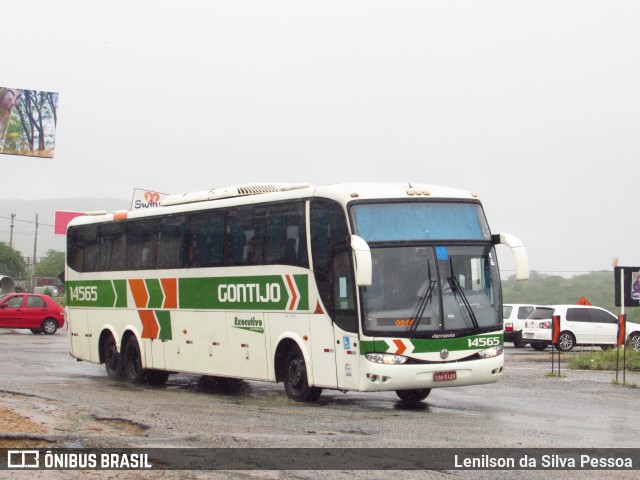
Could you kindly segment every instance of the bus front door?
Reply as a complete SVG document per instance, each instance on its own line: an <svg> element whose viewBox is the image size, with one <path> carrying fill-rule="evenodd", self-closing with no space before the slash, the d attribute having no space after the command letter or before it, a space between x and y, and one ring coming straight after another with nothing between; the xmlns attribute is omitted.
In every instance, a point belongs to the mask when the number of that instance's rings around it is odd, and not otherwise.
<svg viewBox="0 0 640 480"><path fill-rule="evenodd" d="M332 297L333 301L332 310L334 325L334 330L336 361L336 371L338 383L338 388L347 390L358 389L359 367L358 325L355 295L355 287L351 251L346 248L338 251L333 258L332 267Z"/></svg>

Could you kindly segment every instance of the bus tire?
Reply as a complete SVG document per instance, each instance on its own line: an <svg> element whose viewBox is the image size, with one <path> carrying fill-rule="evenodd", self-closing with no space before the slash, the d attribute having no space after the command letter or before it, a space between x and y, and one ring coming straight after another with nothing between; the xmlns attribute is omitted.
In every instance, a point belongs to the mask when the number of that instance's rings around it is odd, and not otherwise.
<svg viewBox="0 0 640 480"><path fill-rule="evenodd" d="M118 352L115 339L111 334L108 334L102 345L102 358L104 361L107 374L110 379L117 380L121 380L125 377L124 364L124 360L122 354Z"/></svg>
<svg viewBox="0 0 640 480"><path fill-rule="evenodd" d="M413 389L411 390L400 390L396 391L397 396L400 398L403 403L411 405L415 405L428 397L432 389Z"/></svg>
<svg viewBox="0 0 640 480"><path fill-rule="evenodd" d="M289 398L295 401L302 402L313 402L318 400L321 394L322 389L315 387L309 387L306 366L303 355L298 348L293 348L287 357L285 368L283 381L286 393Z"/></svg>
<svg viewBox="0 0 640 480"><path fill-rule="evenodd" d="M144 368L142 368L142 362L140 350L136 336L131 336L127 339L124 351L124 366L125 376L128 382L135 385L140 385L144 383L146 379L146 372Z"/></svg>

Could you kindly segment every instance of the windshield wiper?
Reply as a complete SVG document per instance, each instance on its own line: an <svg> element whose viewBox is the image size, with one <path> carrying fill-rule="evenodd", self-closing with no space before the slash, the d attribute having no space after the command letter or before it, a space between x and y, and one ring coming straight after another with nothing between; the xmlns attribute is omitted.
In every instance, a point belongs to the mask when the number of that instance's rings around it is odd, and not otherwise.
<svg viewBox="0 0 640 480"><path fill-rule="evenodd" d="M452 263L450 260L451 276L447 280L454 294L458 294L460 297L464 306L468 313L472 323L475 331L478 332L480 328L477 319L469 302L463 290L454 274L453 269Z"/></svg>
<svg viewBox="0 0 640 480"><path fill-rule="evenodd" d="M431 301L436 281L432 279L431 272L430 262L428 260L428 273L429 283L425 291L420 297L413 314L410 319L409 324L409 332L414 333L416 330L421 320L426 307Z"/></svg>

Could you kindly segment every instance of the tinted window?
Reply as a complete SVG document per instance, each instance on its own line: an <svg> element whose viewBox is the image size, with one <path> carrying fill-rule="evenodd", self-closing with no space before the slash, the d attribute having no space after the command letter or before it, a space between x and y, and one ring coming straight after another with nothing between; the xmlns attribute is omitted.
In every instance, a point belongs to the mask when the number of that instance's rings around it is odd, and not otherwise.
<svg viewBox="0 0 640 480"><path fill-rule="evenodd" d="M80 272L155 269L196 268L225 266L286 264L308 268L305 200L291 202L246 206L221 210L203 211L72 227L68 231L67 261L70 268Z"/></svg>
<svg viewBox="0 0 640 480"><path fill-rule="evenodd" d="M518 311L518 315L517 318L520 319L527 319L529 315L534 309L533 307L528 306L526 307L519 307Z"/></svg>
<svg viewBox="0 0 640 480"><path fill-rule="evenodd" d="M104 224L100 225L100 235L101 239L100 248L100 270L109 271L124 270L126 267L126 225L122 223L113 223L109 224Z"/></svg>
<svg viewBox="0 0 640 480"><path fill-rule="evenodd" d="M22 295L19 295L11 297L4 303L10 308L18 308L22 307L23 301L23 297Z"/></svg>
<svg viewBox="0 0 640 480"><path fill-rule="evenodd" d="M46 301L42 298L37 296L29 295L27 298L27 307L38 308L42 308L46 306Z"/></svg>
<svg viewBox="0 0 640 480"><path fill-rule="evenodd" d="M347 244L348 233L345 216L341 207L337 203L316 200L311 203L310 217L311 229L311 243L314 274L321 299L326 308L331 308L332 303L331 280L331 259L337 247Z"/></svg>
<svg viewBox="0 0 640 480"><path fill-rule="evenodd" d="M225 255L225 215L224 211L212 211L189 215L188 235L187 246L187 254L186 265L194 267L203 267L220 266L223 264Z"/></svg>
<svg viewBox="0 0 640 480"><path fill-rule="evenodd" d="M174 215L160 219L158 231L157 256L157 268L180 268L185 265L187 248L185 240L186 224L187 224L185 215Z"/></svg>
<svg viewBox="0 0 640 480"><path fill-rule="evenodd" d="M588 309L569 308L567 311L566 318L568 321L585 322L591 322L591 318L590 318Z"/></svg>
<svg viewBox="0 0 640 480"><path fill-rule="evenodd" d="M599 323L613 324L617 323L617 318L611 314L602 310L596 309L589 309L589 312L592 322Z"/></svg>
<svg viewBox="0 0 640 480"><path fill-rule="evenodd" d="M537 320L551 319L553 315L554 311L554 309L550 308L535 308L528 318L530 319Z"/></svg>
<svg viewBox="0 0 640 480"><path fill-rule="evenodd" d="M304 202L299 202L295 204L286 204L269 206L266 211L266 230L264 250L266 264L282 264L304 266L308 266L304 209Z"/></svg>
<svg viewBox="0 0 640 480"><path fill-rule="evenodd" d="M127 230L129 267L134 270L155 268L156 264L156 256L157 222L153 219L138 221L129 223Z"/></svg>
<svg viewBox="0 0 640 480"><path fill-rule="evenodd" d="M355 296L350 251L344 250L334 256L332 273L333 281L333 300L332 311L335 323L341 328L346 331L353 332L357 332L357 318L355 308Z"/></svg>
<svg viewBox="0 0 640 480"><path fill-rule="evenodd" d="M509 318L513 309L513 307L511 306L503 306L503 317L505 318Z"/></svg>

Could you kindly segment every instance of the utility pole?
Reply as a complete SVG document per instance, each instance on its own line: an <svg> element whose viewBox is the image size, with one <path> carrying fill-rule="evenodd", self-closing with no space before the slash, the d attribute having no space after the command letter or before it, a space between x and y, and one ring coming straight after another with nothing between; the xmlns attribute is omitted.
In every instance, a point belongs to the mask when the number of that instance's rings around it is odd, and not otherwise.
<svg viewBox="0 0 640 480"><path fill-rule="evenodd" d="M35 223L35 234L34 243L33 262L32 267L31 288L32 293L35 286L34 277L35 277L36 257L37 244L38 228L38 214L36 214Z"/></svg>
<svg viewBox="0 0 640 480"><path fill-rule="evenodd" d="M13 241L13 237L14 221L16 214L11 214L10 236L10 245L9 245L12 250L13 246L12 248Z"/></svg>

